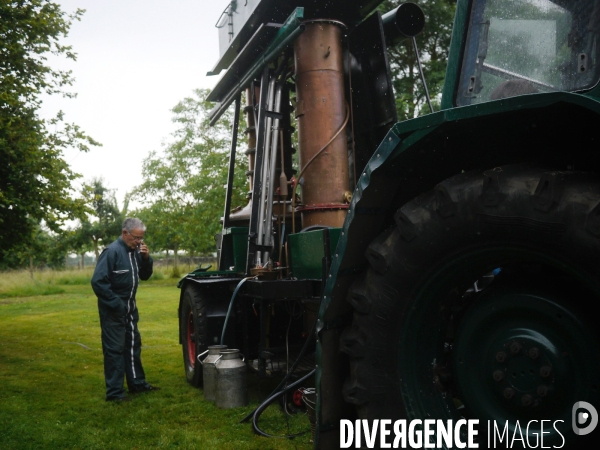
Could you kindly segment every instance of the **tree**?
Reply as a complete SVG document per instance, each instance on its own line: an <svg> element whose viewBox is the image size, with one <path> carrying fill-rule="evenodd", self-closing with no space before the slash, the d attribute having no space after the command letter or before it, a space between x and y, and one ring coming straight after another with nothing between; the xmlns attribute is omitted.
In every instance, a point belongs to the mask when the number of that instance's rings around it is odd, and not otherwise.
<svg viewBox="0 0 600 450"><path fill-rule="evenodd" d="M81 221L79 227L67 231L67 244L69 252L73 252L81 258L80 268L84 269L85 254L93 249L92 240L92 224L86 220L85 221Z"/></svg>
<svg viewBox="0 0 600 450"><path fill-rule="evenodd" d="M83 241L87 240L92 243L96 258L96 260L99 256L101 243L109 243L116 239L121 233L121 226L128 205L125 205L123 213L119 210L114 192L106 187L102 178L95 178L88 184L84 184L82 192L87 204L91 207L92 215L92 220L85 220L81 221L81 226L79 230L83 236Z"/></svg>
<svg viewBox="0 0 600 450"><path fill-rule="evenodd" d="M68 233L64 232L58 233L51 232L36 224L31 224L34 231L31 239L15 248L0 261L0 270L22 268L28 267L32 278L35 270L41 267L63 268L65 264L65 256L67 249L67 245Z"/></svg>
<svg viewBox="0 0 600 450"><path fill-rule="evenodd" d="M425 17L425 27L422 33L416 37L418 47L429 92L434 104L439 104L439 99L443 86L451 36L456 0L421 0L415 1L423 10ZM396 98L396 102L399 119L404 120L416 117L422 113L428 113L429 109L426 105L425 91L418 70L418 66L411 39L407 39L397 46L388 48L388 54ZM404 1L398 0L385 0L378 9L383 13L390 11Z"/></svg>
<svg viewBox="0 0 600 450"><path fill-rule="evenodd" d="M43 222L50 230L57 231L64 220L76 218L84 213L85 208L83 200L74 198L71 183L76 177L62 157L62 150L71 146L85 152L89 145L100 145L82 132L78 126L64 122L63 114L59 112L55 118L47 122L39 118L37 111L40 107L42 94L62 94L70 98L75 95L65 91L65 87L73 84L70 72L54 70L47 64L47 57L49 53L75 60L71 47L61 45L59 41L66 36L73 20L79 20L84 10L77 10L73 15L67 16L58 5L47 0L17 0L0 2L0 162L0 261L13 249L33 238L37 226Z"/></svg>
<svg viewBox="0 0 600 450"><path fill-rule="evenodd" d="M222 215L224 203L231 135L232 111L227 112L213 128L208 125L208 113L212 106L206 99L209 90L195 90L193 97L186 98L173 108L174 122L179 126L173 135L175 140L160 153L152 152L143 164L144 182L133 193L151 205L136 213L149 228L147 241L157 249L170 250L184 249L193 253L206 253L215 251L214 235L221 229L218 219ZM243 154L237 151L238 161L232 199L232 206L245 204L244 193L245 177L242 162ZM240 149L243 144L238 140Z"/></svg>

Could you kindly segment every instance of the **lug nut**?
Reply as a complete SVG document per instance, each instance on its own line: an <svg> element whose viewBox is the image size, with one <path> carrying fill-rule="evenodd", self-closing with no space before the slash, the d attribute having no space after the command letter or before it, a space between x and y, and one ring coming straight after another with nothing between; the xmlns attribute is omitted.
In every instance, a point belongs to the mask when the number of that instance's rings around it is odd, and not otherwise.
<svg viewBox="0 0 600 450"><path fill-rule="evenodd" d="M509 399L510 399L514 396L515 392L514 389L508 387L504 389L503 394L504 398Z"/></svg>
<svg viewBox="0 0 600 450"><path fill-rule="evenodd" d="M500 370L497 370L493 372L493 379L498 382L503 380L504 378L504 372Z"/></svg>
<svg viewBox="0 0 600 450"><path fill-rule="evenodd" d="M523 406L529 406L532 404L533 398L530 394L526 394L521 397L521 402Z"/></svg>
<svg viewBox="0 0 600 450"><path fill-rule="evenodd" d="M547 395L548 391L548 387L544 385L541 385L537 387L537 394L541 397L543 397Z"/></svg>
<svg viewBox="0 0 600 450"><path fill-rule="evenodd" d="M516 354L522 349L521 344L516 341L513 341L509 346L511 353Z"/></svg>
<svg viewBox="0 0 600 450"><path fill-rule="evenodd" d="M531 359L537 359L539 356L539 350L537 347L533 347L529 350L528 354Z"/></svg>
<svg viewBox="0 0 600 450"><path fill-rule="evenodd" d="M498 352L497 352L495 357L498 362L503 362L505 361L507 356L505 352L504 351L500 351Z"/></svg>
<svg viewBox="0 0 600 450"><path fill-rule="evenodd" d="M551 367L549 366L542 366L540 369L540 376L545 377L545 378L550 376L551 372Z"/></svg>

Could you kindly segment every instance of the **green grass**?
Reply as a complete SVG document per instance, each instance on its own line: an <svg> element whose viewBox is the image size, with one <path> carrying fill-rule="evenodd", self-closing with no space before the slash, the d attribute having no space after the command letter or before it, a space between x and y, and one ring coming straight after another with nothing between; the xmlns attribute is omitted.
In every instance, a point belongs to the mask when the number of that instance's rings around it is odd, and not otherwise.
<svg viewBox="0 0 600 450"><path fill-rule="evenodd" d="M60 287L63 292L22 296L6 296L0 300L0 443L1 449L144 449L165 448L198 449L305 449L313 448L308 434L293 440L266 438L255 435L250 424L238 424L239 420L254 408L270 391L275 380L257 380L252 374L249 379L251 404L247 407L222 410L203 400L202 390L192 388L185 380L178 336L177 311L179 291L175 286L176 280L167 276L160 280L144 283L138 292L139 323L143 344L142 358L148 381L163 388L157 392L135 396L130 404L105 403L100 329L96 301L89 285L89 274L86 283L69 282L69 274L61 272L31 280L28 274L15 282L16 273L0 274L0 295L20 285L25 293L28 285ZM268 408L261 418L260 427L272 434L284 434L288 431L285 415L274 405ZM289 418L290 431L295 432L310 428L305 414Z"/></svg>

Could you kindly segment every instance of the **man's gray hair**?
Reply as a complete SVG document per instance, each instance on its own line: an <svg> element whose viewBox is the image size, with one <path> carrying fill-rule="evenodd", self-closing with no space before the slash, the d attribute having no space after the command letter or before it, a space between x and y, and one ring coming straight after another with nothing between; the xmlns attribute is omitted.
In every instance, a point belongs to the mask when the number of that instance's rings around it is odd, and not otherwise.
<svg viewBox="0 0 600 450"><path fill-rule="evenodd" d="M145 232L146 231L146 227L140 219L136 218L126 218L123 223L122 226L122 230L124 230L130 233L135 229L140 229L144 231Z"/></svg>

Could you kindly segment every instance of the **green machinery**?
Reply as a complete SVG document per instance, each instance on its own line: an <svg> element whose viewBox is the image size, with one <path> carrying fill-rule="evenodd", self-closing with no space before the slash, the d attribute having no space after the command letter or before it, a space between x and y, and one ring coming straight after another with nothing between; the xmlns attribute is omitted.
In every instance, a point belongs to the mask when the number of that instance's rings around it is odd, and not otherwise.
<svg viewBox="0 0 600 450"><path fill-rule="evenodd" d="M233 128L229 182L218 239L219 271L191 273L181 281L180 336L188 382L201 387L203 374L196 359L209 345L221 343L240 348L259 375L284 372L299 355L289 382L313 369L316 394L315 448L339 448L341 419L475 419L507 423L511 437L518 429L527 439L544 432L544 445L575 449L599 432L584 436L574 432L574 403L581 401L600 408L600 344L594 310L600 299L600 121L600 3L592 0L458 0L440 111L398 123L386 48L417 35L426 24L420 8L409 2L386 14L375 12L379 0L251 0L231 2L219 21L221 56L212 72L222 75L211 94L213 123L232 104L246 117L248 148L237 149L238 120ZM247 171L249 204L231 206L233 170ZM242 150L248 155L248 167L235 167L235 155ZM541 431L542 419L558 425ZM485 426L478 433L485 449Z"/></svg>

